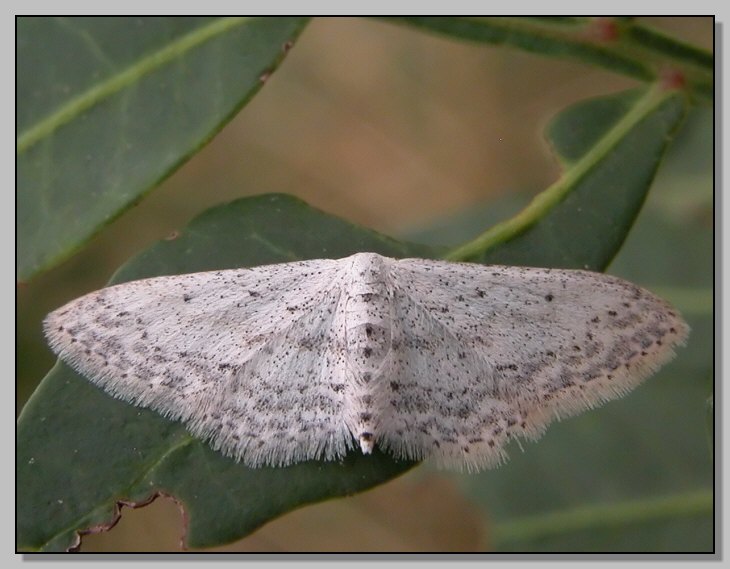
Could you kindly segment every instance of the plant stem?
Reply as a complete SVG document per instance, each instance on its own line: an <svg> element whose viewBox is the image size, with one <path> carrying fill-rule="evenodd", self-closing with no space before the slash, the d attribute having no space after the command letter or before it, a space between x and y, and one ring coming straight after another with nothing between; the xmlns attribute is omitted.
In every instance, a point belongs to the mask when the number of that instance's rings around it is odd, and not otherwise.
<svg viewBox="0 0 730 569"><path fill-rule="evenodd" d="M546 56L577 59L592 65L644 81L654 81L670 70L677 71L683 77L686 90L706 103L713 99L714 56L712 52L683 42L645 26L637 25L633 19L613 18L500 17L390 17L384 20L415 26L463 40L508 46Z"/></svg>
<svg viewBox="0 0 730 569"><path fill-rule="evenodd" d="M628 132L660 105L669 98L676 95L676 91L665 90L660 85L656 85L645 94L624 116L591 150L564 172L561 178L535 197L524 209L511 218L494 226L473 240L447 253L445 259L453 261L469 260L498 244L513 238L538 221L565 198L576 186L579 180L604 160L607 155L626 137Z"/></svg>
<svg viewBox="0 0 730 569"><path fill-rule="evenodd" d="M713 513L714 496L712 490L698 490L698 491L664 497L629 501L604 505L595 505L564 511L532 516L494 525L492 538L495 549L505 542L527 541L585 530L623 528L626 524L652 522L650 521L702 516Z"/></svg>

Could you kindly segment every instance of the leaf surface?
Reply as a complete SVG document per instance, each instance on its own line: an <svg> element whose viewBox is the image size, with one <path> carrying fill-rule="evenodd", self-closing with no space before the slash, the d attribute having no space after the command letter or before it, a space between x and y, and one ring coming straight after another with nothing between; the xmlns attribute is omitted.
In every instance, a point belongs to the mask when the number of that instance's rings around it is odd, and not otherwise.
<svg viewBox="0 0 730 569"><path fill-rule="evenodd" d="M262 79L275 69L308 20L301 18L220 18L208 17L108 18L27 17L18 19L17 62L18 73L17 160L18 279L26 279L68 257L92 236L158 184L205 144L263 85Z"/></svg>

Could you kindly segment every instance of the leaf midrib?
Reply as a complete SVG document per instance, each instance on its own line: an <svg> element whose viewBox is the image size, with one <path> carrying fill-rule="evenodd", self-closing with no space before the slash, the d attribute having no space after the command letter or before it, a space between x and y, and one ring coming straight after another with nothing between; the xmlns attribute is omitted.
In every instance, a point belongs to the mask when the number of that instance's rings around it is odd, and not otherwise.
<svg viewBox="0 0 730 569"><path fill-rule="evenodd" d="M569 169L564 171L559 179L542 192L536 195L528 205L511 218L495 225L473 240L451 250L442 258L452 261L465 261L482 254L498 244L508 241L535 224L544 217L574 190L579 182L597 167L604 163L606 158L619 144L625 140L629 132L661 106L677 94L677 91L665 90L661 84L655 84L642 98L638 100L610 130L586 153L576 162L572 163Z"/></svg>
<svg viewBox="0 0 730 569"><path fill-rule="evenodd" d="M16 153L20 155L81 113L138 81L142 77L167 64L209 40L243 24L252 18L244 17L226 17L201 27L181 37L175 41L137 61L106 80L91 87L62 105L49 115L18 135Z"/></svg>

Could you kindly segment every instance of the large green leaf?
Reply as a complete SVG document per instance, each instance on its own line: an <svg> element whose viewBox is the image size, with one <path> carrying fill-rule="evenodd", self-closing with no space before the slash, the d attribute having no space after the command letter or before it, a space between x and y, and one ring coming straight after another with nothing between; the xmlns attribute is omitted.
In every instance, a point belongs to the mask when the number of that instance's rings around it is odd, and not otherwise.
<svg viewBox="0 0 730 569"><path fill-rule="evenodd" d="M168 175L212 137L263 84L263 78L272 72L306 23L304 18L215 18L211 17L111 18L19 17L17 45L17 156L18 278L26 279L66 257Z"/></svg>
<svg viewBox="0 0 730 569"><path fill-rule="evenodd" d="M61 550L75 543L77 531L111 522L117 501L143 502L159 491L177 496L189 512L188 544L201 547L223 543L247 534L267 520L304 503L363 490L407 470L413 463L397 462L384 453L365 458L354 450L343 463L308 462L287 468L249 469L217 454L188 435L184 428L151 412L110 398L63 364L58 364L45 378L24 409L18 423L18 547L28 550ZM113 283L143 277L323 257L339 258L356 251L373 251L392 256L443 256L443 249L397 242L314 210L297 200L283 196L266 196L241 200L212 209L199 217L176 239L159 243L123 267L113 278ZM646 129L651 149L665 144L682 116L683 99L677 95L652 92L639 98L628 114L635 122L630 129L620 120L627 139ZM623 212L620 226L627 232L636 211L622 207L627 195L593 185L594 194L580 190L582 176L571 177L577 197L569 202L570 188L531 214L531 228L548 221L565 207L591 213L597 195L602 213ZM543 266L560 257L560 241L546 240L523 248L518 261ZM591 165L613 157L605 140L613 141L617 131L607 123L607 132L593 146L602 152L585 149ZM581 215L567 215L562 230L567 234L584 224ZM644 186L632 184L633 200L641 204L652 176L644 176ZM602 240L583 240L583 258L595 259L594 250ZM532 240L529 232L501 233L504 241ZM613 249L602 258L610 259L625 237L611 234L607 239ZM499 242L478 242L470 250L484 253ZM665 129L656 129L651 116L661 116ZM652 173L662 153L651 152ZM665 104L676 105L676 111L667 116ZM621 94L616 104L625 104ZM656 104L648 105L645 96Z"/></svg>

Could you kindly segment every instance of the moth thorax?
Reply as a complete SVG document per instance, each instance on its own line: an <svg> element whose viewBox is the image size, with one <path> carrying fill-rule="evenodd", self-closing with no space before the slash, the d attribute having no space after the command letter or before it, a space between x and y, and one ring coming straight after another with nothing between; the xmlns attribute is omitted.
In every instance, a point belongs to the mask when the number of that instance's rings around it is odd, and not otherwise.
<svg viewBox="0 0 730 569"><path fill-rule="evenodd" d="M346 343L348 354L348 360L357 378L364 384L368 384L380 370L384 361L390 350L391 338L391 301L387 284L388 274L381 257L371 254L354 255L350 269L350 283L346 299L345 316Z"/></svg>

